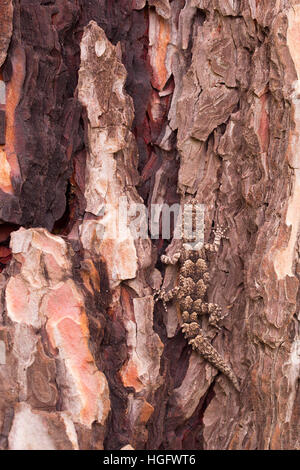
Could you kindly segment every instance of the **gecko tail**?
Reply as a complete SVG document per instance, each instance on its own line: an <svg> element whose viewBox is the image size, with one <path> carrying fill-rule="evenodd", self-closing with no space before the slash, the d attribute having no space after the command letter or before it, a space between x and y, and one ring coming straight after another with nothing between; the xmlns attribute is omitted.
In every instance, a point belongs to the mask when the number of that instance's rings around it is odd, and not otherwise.
<svg viewBox="0 0 300 470"><path fill-rule="evenodd" d="M222 357L218 352L205 337L201 331L194 339L190 339L189 342L193 349L197 351L201 355L212 365L227 377L232 383L237 391L240 392L240 385L238 380L236 376L230 366L226 363Z"/></svg>

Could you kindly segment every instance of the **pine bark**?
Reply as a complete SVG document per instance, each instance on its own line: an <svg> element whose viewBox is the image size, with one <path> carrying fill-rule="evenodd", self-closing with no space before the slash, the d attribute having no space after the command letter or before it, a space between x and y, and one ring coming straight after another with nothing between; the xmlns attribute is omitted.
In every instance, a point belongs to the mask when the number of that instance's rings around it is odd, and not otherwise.
<svg viewBox="0 0 300 470"><path fill-rule="evenodd" d="M2 0L0 7L0 449L216 449L300 449L300 391L299 282L300 162L299 147L300 123L299 78L300 2L296 0L89 0ZM179 268L161 264L160 256L175 249L171 237L135 236L130 213L121 231L115 230L123 213L138 204L146 227L155 204L188 204L192 198L205 206L205 242L212 241L215 226L226 227L226 236L209 265L211 282L206 296L228 314L210 337L210 342L232 368L240 383L240 392L219 372L187 344L181 330L181 316L174 302L167 308L154 300L157 289L174 287Z"/></svg>

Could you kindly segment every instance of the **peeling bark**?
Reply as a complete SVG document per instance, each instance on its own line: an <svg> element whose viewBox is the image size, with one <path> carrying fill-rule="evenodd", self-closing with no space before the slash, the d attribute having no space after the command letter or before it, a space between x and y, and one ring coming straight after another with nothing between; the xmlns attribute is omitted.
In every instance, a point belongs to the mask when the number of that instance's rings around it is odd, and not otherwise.
<svg viewBox="0 0 300 470"><path fill-rule="evenodd" d="M68 1L4 0L0 7L0 449L299 449L299 375L300 371L299 326L299 161L300 2L296 0L261 1L243 0L116 0ZM161 265L160 256L177 252L177 240L163 239L161 231L155 239L148 232L141 238L134 236L136 217L130 210L137 205L145 228L156 204L188 204L192 198L205 206L205 241L211 241L213 228L220 224L228 230L217 255L210 260L211 283L207 294L209 302L219 304L227 315L209 341L236 373L241 385L240 393L208 362L189 347L180 331L181 315L176 305L169 303L167 311L153 297L161 285L168 290L175 286L179 268Z"/></svg>

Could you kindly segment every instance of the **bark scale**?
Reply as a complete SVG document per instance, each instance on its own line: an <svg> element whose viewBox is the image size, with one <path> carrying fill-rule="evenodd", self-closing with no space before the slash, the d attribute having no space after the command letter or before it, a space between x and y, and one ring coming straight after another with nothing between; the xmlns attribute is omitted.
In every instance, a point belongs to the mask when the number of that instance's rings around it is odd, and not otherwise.
<svg viewBox="0 0 300 470"><path fill-rule="evenodd" d="M300 354L299 321L299 242L300 202L299 147L300 2L296 0L261 1L243 0L111 0L71 1L4 0L0 7L0 426L1 449L120 449L128 445L135 449L299 449L299 390ZM164 253L172 254L174 242L148 237L135 239L130 216L120 232L114 231L124 211L135 205L150 210L153 204L186 204L192 197L205 206L205 241L211 240L213 226L223 225L228 229L217 256L211 259L209 300L228 311L221 332L211 337L211 342L231 366L241 383L241 393L236 392L228 381L187 345L180 329L180 318L174 304L165 312L162 305L154 303L153 294L162 284L172 288L176 279L176 265L165 269L158 259ZM147 225L147 213L141 215Z"/></svg>

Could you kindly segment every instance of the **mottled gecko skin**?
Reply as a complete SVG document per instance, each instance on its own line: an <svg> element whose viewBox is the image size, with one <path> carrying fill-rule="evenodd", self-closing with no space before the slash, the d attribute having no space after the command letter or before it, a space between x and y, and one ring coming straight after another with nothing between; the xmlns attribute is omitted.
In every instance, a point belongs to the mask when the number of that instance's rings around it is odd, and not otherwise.
<svg viewBox="0 0 300 470"><path fill-rule="evenodd" d="M205 302L205 296L210 280L207 263L209 253L214 253L218 251L221 239L223 236L223 229L217 229L215 233L214 244L205 244L202 248L197 250L186 248L187 245L184 240L181 251L177 253L171 258L164 255L161 258L165 264L176 264L178 261L180 265L178 284L175 288L167 292L162 289L159 293L157 299L163 302L165 309L167 308L166 303L173 299L178 302L183 319L182 330L191 347L199 353L212 365L230 379L235 388L240 392L239 382L233 371L205 336L204 332L201 328L201 315L209 315L209 325L219 329L218 322L225 317L222 314L222 309L216 304Z"/></svg>

